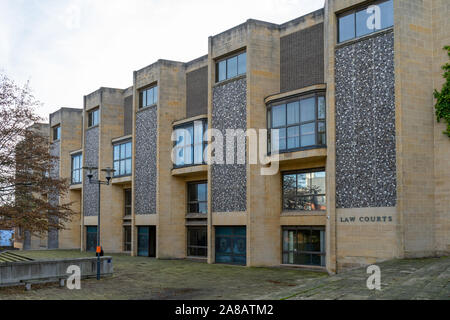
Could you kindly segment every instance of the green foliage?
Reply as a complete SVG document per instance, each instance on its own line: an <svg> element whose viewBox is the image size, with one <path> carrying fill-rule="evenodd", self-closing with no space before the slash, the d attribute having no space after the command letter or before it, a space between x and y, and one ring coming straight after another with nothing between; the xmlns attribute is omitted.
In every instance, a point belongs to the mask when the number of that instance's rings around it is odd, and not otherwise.
<svg viewBox="0 0 450 320"><path fill-rule="evenodd" d="M444 72L443 76L446 80L440 92L436 90L434 92L434 96L437 100L435 107L436 111L437 121L440 122L441 118L445 120L447 124L447 129L443 133L447 135L450 139L450 63L447 62L442 68L445 72ZM445 46L444 49L445 51L446 49L450 58L450 46Z"/></svg>

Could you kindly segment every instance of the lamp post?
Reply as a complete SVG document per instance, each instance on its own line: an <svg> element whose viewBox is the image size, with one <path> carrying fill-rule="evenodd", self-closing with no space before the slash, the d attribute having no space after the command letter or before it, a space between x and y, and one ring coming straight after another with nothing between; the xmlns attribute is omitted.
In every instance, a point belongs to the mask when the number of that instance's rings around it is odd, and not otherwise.
<svg viewBox="0 0 450 320"><path fill-rule="evenodd" d="M98 171L98 167L83 167L83 169L88 170L87 178L89 179L89 184L98 184L98 214L97 237L97 244L96 248L97 260L97 280L100 280L100 273L101 275L100 268L101 264L100 257L101 250L100 237L100 204L101 196L100 198L101 185L109 185L112 178L112 174L117 171L109 167L101 170L102 172L106 172L106 181L102 181L98 178L97 180L93 179L94 171ZM100 174L99 177L100 179Z"/></svg>

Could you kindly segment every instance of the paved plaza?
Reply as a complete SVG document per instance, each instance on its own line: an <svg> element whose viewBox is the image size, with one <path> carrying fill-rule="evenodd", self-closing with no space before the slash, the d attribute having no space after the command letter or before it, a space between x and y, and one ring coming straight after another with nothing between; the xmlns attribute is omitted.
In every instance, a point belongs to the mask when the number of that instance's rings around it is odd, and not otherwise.
<svg viewBox="0 0 450 320"><path fill-rule="evenodd" d="M0 289L0 299L76 299L129 299L133 300L152 299L280 299L450 299L450 258L402 260L398 260L380 263L382 278L382 291L369 291L366 286L367 275L365 268L356 269L332 276L320 272L297 269L275 268L251 268L222 265L209 265L204 263L184 260L160 260L117 254L113 255L114 276L100 281L94 279L82 280L82 290L69 290L65 288L59 288L57 284L34 285L32 291L25 292L23 287ZM49 259L93 256L93 254L70 251L35 251L20 253L32 259Z"/></svg>

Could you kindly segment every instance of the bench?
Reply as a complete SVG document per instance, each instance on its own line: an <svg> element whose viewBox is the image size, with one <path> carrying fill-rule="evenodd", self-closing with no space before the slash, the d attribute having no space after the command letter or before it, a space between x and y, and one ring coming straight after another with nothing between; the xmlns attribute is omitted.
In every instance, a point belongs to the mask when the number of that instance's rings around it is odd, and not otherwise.
<svg viewBox="0 0 450 320"><path fill-rule="evenodd" d="M65 286L65 281L67 280L68 276L59 276L59 277L39 278L38 279L22 280L20 282L25 285L25 290L30 292L32 284L41 284L59 282L59 283L60 288Z"/></svg>

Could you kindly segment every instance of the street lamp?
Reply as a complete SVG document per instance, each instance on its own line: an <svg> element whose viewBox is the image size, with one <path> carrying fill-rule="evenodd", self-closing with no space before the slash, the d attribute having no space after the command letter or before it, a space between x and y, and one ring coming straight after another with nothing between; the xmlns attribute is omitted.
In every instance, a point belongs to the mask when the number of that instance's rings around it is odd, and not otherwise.
<svg viewBox="0 0 450 320"><path fill-rule="evenodd" d="M100 258L101 249L100 240L100 204L101 196L100 198L101 185L109 185L113 174L116 170L109 167L101 170L102 172L106 172L106 181L102 181L98 178L97 180L93 179L94 171L98 171L98 167L83 167L83 169L88 171L87 177L90 184L98 184L98 214L97 237L97 246L96 250L97 258L97 280L100 280L100 267L101 263Z"/></svg>

